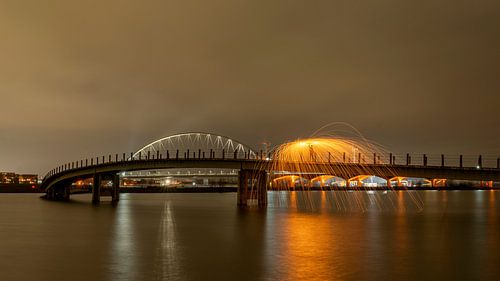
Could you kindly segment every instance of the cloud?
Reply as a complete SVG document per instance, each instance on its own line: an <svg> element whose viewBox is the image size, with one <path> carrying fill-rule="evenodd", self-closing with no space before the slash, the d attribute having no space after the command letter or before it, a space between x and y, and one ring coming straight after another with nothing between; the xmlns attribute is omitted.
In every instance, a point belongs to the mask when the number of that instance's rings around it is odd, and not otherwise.
<svg viewBox="0 0 500 281"><path fill-rule="evenodd" d="M256 145L265 138L277 142L306 135L328 122L343 121L351 123L371 138L396 150L426 151L445 150L455 147L474 153L484 150L498 152L499 126L500 83L497 78L500 71L499 47L500 5L497 1L480 1L458 4L453 1L414 3L391 0L358 2L345 1L130 1L3 1L0 5L0 35L5 39L0 46L0 84L1 106L0 169L12 165L39 172L85 153L128 150L156 137L180 131L213 130ZM56 156L45 155L35 164L26 166L24 158L51 145L55 144L66 152ZM20 144L29 136L19 133L20 128L35 133L45 141L24 147ZM426 138L429 133L437 143L447 142L446 147L438 147Z"/></svg>

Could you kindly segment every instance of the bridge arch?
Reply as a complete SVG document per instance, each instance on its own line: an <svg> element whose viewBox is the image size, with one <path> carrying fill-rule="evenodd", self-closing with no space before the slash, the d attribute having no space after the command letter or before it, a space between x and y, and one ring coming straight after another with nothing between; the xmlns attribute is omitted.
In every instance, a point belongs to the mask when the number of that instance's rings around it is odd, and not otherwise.
<svg viewBox="0 0 500 281"><path fill-rule="evenodd" d="M387 186L387 180L381 177L374 175L359 175L354 177L347 180L347 186L352 187L360 188L363 187L374 187Z"/></svg>
<svg viewBox="0 0 500 281"><path fill-rule="evenodd" d="M411 177L401 176L396 176L387 180L388 186L391 187L428 187L432 186L433 182L434 181L424 178Z"/></svg>
<svg viewBox="0 0 500 281"><path fill-rule="evenodd" d="M274 189L293 189L298 188L309 187L310 181L307 179L303 177L296 175L288 175L284 176L278 177L271 181L271 187Z"/></svg>
<svg viewBox="0 0 500 281"><path fill-rule="evenodd" d="M177 152L181 154L180 158L185 158L184 153L189 158L203 158L220 157L224 154L225 157L236 157L240 159L244 158L253 159L257 159L257 153L249 146L238 141L225 136L215 134L200 132L187 132L173 135L161 138L150 143L138 150L132 155L132 159L138 159L144 157L149 154L154 156L160 154L164 157L170 154L170 157L174 157Z"/></svg>
<svg viewBox="0 0 500 281"><path fill-rule="evenodd" d="M312 187L323 187L328 186L341 187L345 187L347 181L343 178L337 176L331 175L320 175L310 180L310 183Z"/></svg>

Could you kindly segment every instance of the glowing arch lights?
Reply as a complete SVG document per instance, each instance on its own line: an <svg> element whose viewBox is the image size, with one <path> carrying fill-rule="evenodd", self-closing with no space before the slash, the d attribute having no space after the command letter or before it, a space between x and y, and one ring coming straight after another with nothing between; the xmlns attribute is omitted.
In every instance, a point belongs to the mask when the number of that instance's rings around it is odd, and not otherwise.
<svg viewBox="0 0 500 281"><path fill-rule="evenodd" d="M338 177L330 175L321 175L314 178L310 180L312 188L313 187L320 187L318 188L327 187L344 187L344 189L347 185L347 181L345 179Z"/></svg>
<svg viewBox="0 0 500 281"><path fill-rule="evenodd" d="M389 153L380 146L360 136L356 137L346 137L330 135L324 135L315 137L299 139L281 144L273 150L270 171L273 171L275 178L270 182L273 190L305 191L310 190L328 190L335 189L336 193L324 193L329 194L325 200L341 209L357 209L365 211L373 207L381 209L388 208L407 208L393 204L396 199L397 192L386 192L387 187L392 190L389 179L396 176L390 165L384 165L380 159L387 159ZM410 204L418 210L423 208L422 202L418 196L409 193ZM306 205L312 207L316 206L309 192L301 193L301 198ZM278 192L273 200L278 205L282 203L284 199L280 197L282 193ZM369 192L353 192L357 190ZM368 170L366 164L371 164ZM383 178L375 175L384 175Z"/></svg>
<svg viewBox="0 0 500 281"><path fill-rule="evenodd" d="M273 159L280 161L297 162L332 162L355 163L366 163L371 160L371 155L374 153L382 154L381 149L372 144L365 143L363 144L358 141L349 139L321 137L322 138L314 138L300 139L280 145L275 151Z"/></svg>
<svg viewBox="0 0 500 281"><path fill-rule="evenodd" d="M172 158L178 150L182 158L183 158L184 153L189 153L188 157L197 157L210 158L211 154L215 157L221 157L223 153L227 157L232 157L236 154L237 157L241 159L245 158L252 159L256 159L257 153L250 147L230 138L224 136L199 132L193 132L187 133L178 134L162 138L151 143L143 147L133 154L132 158L137 159L141 156L143 157L148 154L153 155L160 154L164 157L169 154Z"/></svg>
<svg viewBox="0 0 500 281"><path fill-rule="evenodd" d="M327 136L301 139L285 143L279 146L273 151L272 158L273 160L271 170L276 171L292 171L302 173L309 173L313 172L319 175L329 175L336 176L347 179L355 175L364 174L363 167L355 164L377 164L381 163L381 159L385 159L388 153L379 146L362 139L358 140L339 137L325 137ZM374 168L381 168L387 174L389 167L381 165ZM333 165L315 165L319 163L325 164L327 163Z"/></svg>
<svg viewBox="0 0 500 281"><path fill-rule="evenodd" d="M287 175L289 176L284 176L273 179L271 183L271 187L275 189L295 189L296 187L303 188L309 185L309 181L305 178L299 176L293 175Z"/></svg>

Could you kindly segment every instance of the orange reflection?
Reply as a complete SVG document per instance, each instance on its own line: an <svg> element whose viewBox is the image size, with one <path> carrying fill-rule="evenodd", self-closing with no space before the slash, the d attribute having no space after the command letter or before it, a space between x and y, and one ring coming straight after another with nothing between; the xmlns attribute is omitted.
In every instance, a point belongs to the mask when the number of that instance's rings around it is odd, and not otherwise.
<svg viewBox="0 0 500 281"><path fill-rule="evenodd" d="M500 194L498 190L488 190L488 198L487 221L486 235L488 247L490 249L498 249L499 245L499 241L498 236L499 238L500 233L497 227L498 223L499 223L498 218L498 214L499 210L496 204L496 195ZM494 259L487 259L485 267L486 266L493 268L496 268L497 265Z"/></svg>
<svg viewBox="0 0 500 281"><path fill-rule="evenodd" d="M291 191L290 194L290 203L289 203L291 208L296 209L297 207L297 195L295 191Z"/></svg>
<svg viewBox="0 0 500 281"><path fill-rule="evenodd" d="M338 256L332 255L332 253L339 252L339 246L336 242L336 236L335 229L331 220L323 216L310 215L304 214L295 214L288 219L284 225L286 229L286 238L287 242L283 262L285 261L288 271L284 273L285 276L284 280L337 280L341 277L340 274L342 263L334 262L328 259L342 259Z"/></svg>
<svg viewBox="0 0 500 281"><path fill-rule="evenodd" d="M495 199L496 193L497 191L491 189L488 194L489 199L488 202L489 202L488 209L488 220L491 225L495 225L496 223L497 216L496 205L496 197Z"/></svg>

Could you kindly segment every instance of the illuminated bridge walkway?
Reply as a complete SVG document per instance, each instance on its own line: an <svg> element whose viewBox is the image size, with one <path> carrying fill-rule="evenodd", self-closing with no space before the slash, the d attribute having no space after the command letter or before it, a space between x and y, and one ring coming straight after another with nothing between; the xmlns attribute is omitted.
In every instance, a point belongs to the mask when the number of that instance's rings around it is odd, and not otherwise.
<svg viewBox="0 0 500 281"><path fill-rule="evenodd" d="M297 176L312 179L337 177L345 180L347 188L353 183L359 187L363 185L362 180L369 176L374 176L387 180L387 186L396 185L404 178L419 178L428 179L431 184L435 185L444 180L458 180L481 181L492 187L494 182L500 182L500 159L496 158L494 167L484 167L481 155L473 167L464 167L462 157L459 157L457 165L453 166L446 165L444 156L439 157L440 163L430 165L428 157L423 155L420 163L412 163L412 155L403 156L403 163L396 163L395 155L390 154L384 164L381 155L371 154L370 163L359 157L357 162L338 161L338 159L328 159L328 161L274 161L272 153L256 152L248 146L223 136L203 133L187 133L167 137L154 142L131 154L117 154L82 160L65 164L54 169L45 176L41 186L46 192L45 198L52 200L68 200L73 192L92 192L92 202L99 203L102 189L108 189L114 202L119 201L120 183L120 175L124 172L146 170L202 168L215 169L230 169L238 171L238 205L246 206L250 199L262 208L267 205L267 190L272 187L273 181L280 178ZM85 190L72 188L75 182L92 178L92 188ZM106 187L103 182L107 182L110 186ZM280 167L280 171L276 171L275 167Z"/></svg>

